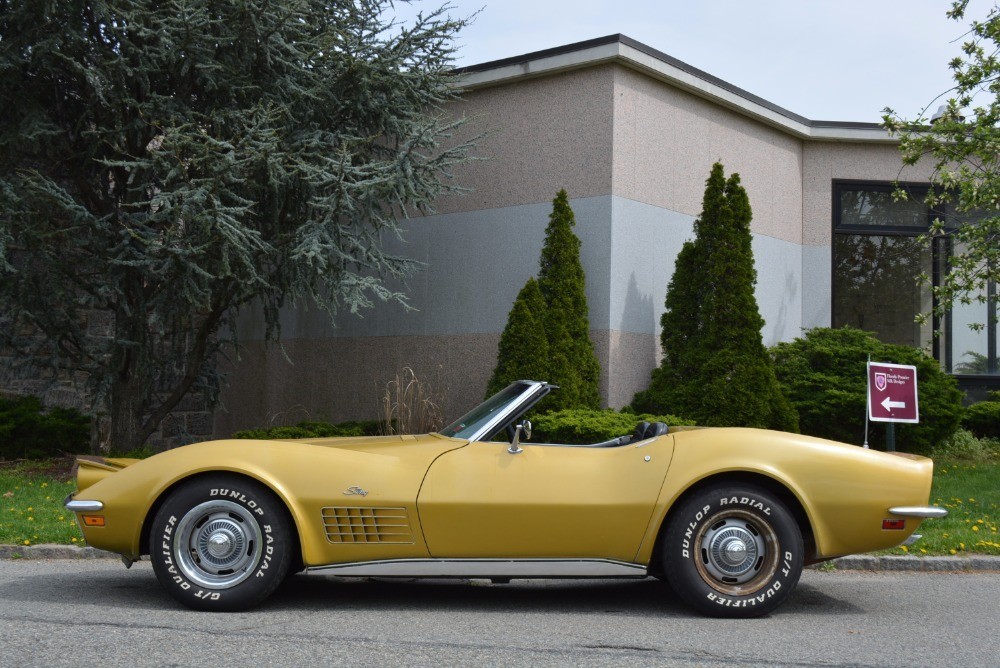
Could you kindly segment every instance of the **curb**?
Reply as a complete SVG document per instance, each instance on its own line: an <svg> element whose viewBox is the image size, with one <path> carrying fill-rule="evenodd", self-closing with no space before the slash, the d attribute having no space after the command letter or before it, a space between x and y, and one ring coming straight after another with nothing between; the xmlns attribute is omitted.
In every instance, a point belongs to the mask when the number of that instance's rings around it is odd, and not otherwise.
<svg viewBox="0 0 1000 668"><path fill-rule="evenodd" d="M961 556L931 556L927 557L897 556L854 555L840 558L808 567L813 570L823 570L831 568L838 570L880 571L885 572L981 572L1000 571L1000 556L979 555ZM119 555L87 546L47 544L24 546L0 544L0 560L81 559L120 559Z"/></svg>
<svg viewBox="0 0 1000 668"><path fill-rule="evenodd" d="M120 559L119 555L87 546L64 545L54 544L44 544L24 546L0 544L0 560L17 560L22 559L29 560L52 559Z"/></svg>
<svg viewBox="0 0 1000 668"><path fill-rule="evenodd" d="M924 557L889 555L884 556L868 555L853 555L835 559L831 561L808 567L815 570L823 570L832 567L836 570L849 570L895 572L979 572L1000 571L1000 556L980 555L958 556L930 556Z"/></svg>

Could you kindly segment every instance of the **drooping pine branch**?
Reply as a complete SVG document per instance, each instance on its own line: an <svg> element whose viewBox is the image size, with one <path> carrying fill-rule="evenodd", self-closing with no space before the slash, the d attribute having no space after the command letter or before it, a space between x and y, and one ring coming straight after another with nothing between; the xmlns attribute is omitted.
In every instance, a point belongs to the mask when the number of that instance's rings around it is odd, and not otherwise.
<svg viewBox="0 0 1000 668"><path fill-rule="evenodd" d="M293 303L315 302L332 315L364 309L381 300L406 301L386 280L406 277L418 264L386 252L383 240L400 234L399 219L427 211L438 196L456 187L449 181L452 168L466 159L472 144L452 138L458 124L442 110L457 95L450 74L455 33L466 24L443 9L424 14L410 25L394 24L388 0L251 0L239 4L166 1L18 3L0 0L0 104L11 116L0 128L0 299L0 346L20 349L17 359L50 365L62 376L87 379L98 409L120 417L114 402L127 378L142 396L129 399L129 410L141 412L130 442L112 445L131 449L193 387L215 395L220 381L211 359L234 336L235 328L224 326L247 304L261 304L267 336L279 336L279 309ZM115 324L97 331L89 314L110 314Z"/></svg>

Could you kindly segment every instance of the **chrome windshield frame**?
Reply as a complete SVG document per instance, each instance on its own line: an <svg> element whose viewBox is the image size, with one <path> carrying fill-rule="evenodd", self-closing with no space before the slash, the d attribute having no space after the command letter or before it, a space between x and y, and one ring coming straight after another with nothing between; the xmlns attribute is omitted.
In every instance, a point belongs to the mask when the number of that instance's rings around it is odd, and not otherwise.
<svg viewBox="0 0 1000 668"><path fill-rule="evenodd" d="M480 441L493 435L506 423L521 413L526 411L555 387L544 381L520 380L512 384L522 384L526 386L522 392L510 400L508 404L494 413L486 423L468 437L469 442L475 442Z"/></svg>

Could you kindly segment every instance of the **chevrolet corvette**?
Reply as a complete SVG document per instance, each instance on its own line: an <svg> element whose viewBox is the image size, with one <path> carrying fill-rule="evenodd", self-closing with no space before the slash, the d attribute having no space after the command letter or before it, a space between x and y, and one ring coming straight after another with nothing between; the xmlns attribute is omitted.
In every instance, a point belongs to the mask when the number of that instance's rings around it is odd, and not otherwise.
<svg viewBox="0 0 1000 668"><path fill-rule="evenodd" d="M347 577L484 578L504 583L513 578L657 578L665 580L678 598L696 610L713 616L752 617L769 613L790 597L805 565L845 555L892 547L917 538L914 532L925 518L945 516L947 511L929 504L933 463L930 459L904 453L887 453L801 435L756 429L683 427L641 422L632 434L586 445L530 442L530 423L523 416L555 387L544 382L518 380L436 434L287 440L221 440L179 447L142 460L118 458L80 459L76 492L66 499L90 545L120 554L127 567L147 554L160 584L181 604L204 611L232 611L257 606L291 574L304 571Z"/></svg>

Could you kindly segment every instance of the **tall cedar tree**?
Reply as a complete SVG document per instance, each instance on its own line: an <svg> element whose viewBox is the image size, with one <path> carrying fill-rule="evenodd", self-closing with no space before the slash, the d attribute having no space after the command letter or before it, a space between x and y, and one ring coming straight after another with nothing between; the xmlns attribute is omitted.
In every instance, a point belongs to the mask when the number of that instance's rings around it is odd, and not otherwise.
<svg viewBox="0 0 1000 668"><path fill-rule="evenodd" d="M723 166L716 162L707 181L701 216L694 222L695 239L684 244L668 289L661 324L662 364L653 373L650 389L636 395L632 406L640 411L671 412L695 419L699 424L762 427L797 431L797 416L778 386L768 352L763 345L761 330L764 324L754 294L756 275L753 263L750 227L752 213L749 200L737 174L725 179Z"/></svg>
<svg viewBox="0 0 1000 668"><path fill-rule="evenodd" d="M455 33L466 24L437 9L405 26L386 22L393 9L390 0L259 0L177 3L157 1L0 0L0 106L7 116L0 128L0 349L17 350L7 361L46 360L57 377L87 380L97 409L111 415L110 447L119 451L139 447L190 390L214 399L221 383L213 363L225 343L234 343L236 317L247 304L261 304L267 337L277 337L281 307L313 301L330 314L367 307L375 300L405 300L382 280L407 275L415 263L383 252L382 237L399 234L397 221L423 209L449 187L443 179L465 158L470 145L449 139L455 124L442 116L443 105L456 96L450 73Z"/></svg>
<svg viewBox="0 0 1000 668"><path fill-rule="evenodd" d="M537 283L532 277L523 288L508 317L508 322L501 339L497 365L489 385L487 397L513 380L529 378L557 384L561 389L545 398L545 409L558 410L566 408L598 408L600 401L598 387L600 368L589 337L589 322L585 286L585 276L580 259L580 241L573 231L575 219L565 190L561 190L554 199L540 260L540 274Z"/></svg>
<svg viewBox="0 0 1000 668"><path fill-rule="evenodd" d="M543 324L547 309L537 281L531 276L519 293L509 314L507 323L500 339L497 365L488 385L487 397L499 391L515 380L526 379L544 379L548 377L549 361L549 348Z"/></svg>
<svg viewBox="0 0 1000 668"><path fill-rule="evenodd" d="M560 386L560 390L546 399L546 408L553 410L568 408L598 408L600 404L599 389L600 366L589 337L589 318L585 287L585 276L580 257L581 242L572 229L575 225L575 218L564 189L554 199L540 259L539 287L547 307L544 322L550 359L548 381Z"/></svg>

